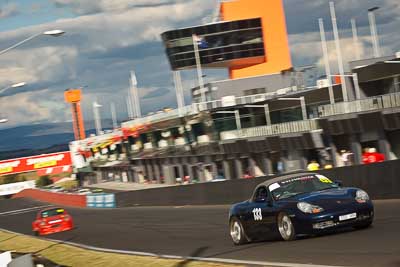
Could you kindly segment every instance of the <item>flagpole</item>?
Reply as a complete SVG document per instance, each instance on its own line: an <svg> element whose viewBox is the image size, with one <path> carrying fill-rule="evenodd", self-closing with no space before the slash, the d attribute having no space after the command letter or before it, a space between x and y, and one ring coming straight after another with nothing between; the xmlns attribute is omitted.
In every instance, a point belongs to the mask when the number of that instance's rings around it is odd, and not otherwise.
<svg viewBox="0 0 400 267"><path fill-rule="evenodd" d="M192 37L194 49L196 64L199 87L201 95L201 101L199 102L206 102L206 97L204 87L203 75L201 67L201 61L199 53L198 45L197 40L197 36L194 34L193 33Z"/></svg>

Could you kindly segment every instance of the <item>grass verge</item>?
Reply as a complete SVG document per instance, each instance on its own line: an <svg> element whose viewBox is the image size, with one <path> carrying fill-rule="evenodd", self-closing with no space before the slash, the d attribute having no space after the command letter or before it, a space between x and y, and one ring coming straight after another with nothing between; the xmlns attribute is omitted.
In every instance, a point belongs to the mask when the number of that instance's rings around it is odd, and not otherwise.
<svg viewBox="0 0 400 267"><path fill-rule="evenodd" d="M238 266L238 265L190 261L158 258L154 257L138 256L127 255L114 253L98 252L56 242L49 241L38 238L17 234L9 233L4 231L0 231L0 251L15 251L21 253L30 253L42 256L58 264L66 266L85 266L89 267L94 266L150 266L173 267L229 267Z"/></svg>

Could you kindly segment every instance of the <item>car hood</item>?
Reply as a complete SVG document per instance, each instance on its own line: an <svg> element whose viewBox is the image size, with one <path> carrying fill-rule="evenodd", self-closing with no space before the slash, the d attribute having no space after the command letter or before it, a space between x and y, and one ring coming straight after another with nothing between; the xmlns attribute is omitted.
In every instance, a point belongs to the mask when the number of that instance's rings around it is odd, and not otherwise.
<svg viewBox="0 0 400 267"><path fill-rule="evenodd" d="M338 205L342 206L343 205L350 205L355 203L355 191L358 189L352 188L334 188L330 189L321 191L317 191L305 194L302 194L294 197L293 200L297 200L299 202L303 201L312 204L320 206L325 209L334 209L338 207Z"/></svg>

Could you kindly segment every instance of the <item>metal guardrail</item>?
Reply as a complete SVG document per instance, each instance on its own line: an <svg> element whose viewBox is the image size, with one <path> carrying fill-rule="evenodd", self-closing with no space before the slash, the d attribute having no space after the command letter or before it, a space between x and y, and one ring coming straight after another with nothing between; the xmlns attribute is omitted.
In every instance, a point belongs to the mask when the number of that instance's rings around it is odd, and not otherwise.
<svg viewBox="0 0 400 267"><path fill-rule="evenodd" d="M326 105L318 107L319 117L324 117L338 115L342 114L363 112L389 108L393 108L400 107L400 93L394 93L390 94L374 97L353 101Z"/></svg>
<svg viewBox="0 0 400 267"><path fill-rule="evenodd" d="M290 122L257 127L247 128L239 130L225 131L220 133L221 140L225 140L243 138L256 137L278 135L291 133L306 132L315 130L319 130L320 128L316 120L305 120L303 121L296 121Z"/></svg>

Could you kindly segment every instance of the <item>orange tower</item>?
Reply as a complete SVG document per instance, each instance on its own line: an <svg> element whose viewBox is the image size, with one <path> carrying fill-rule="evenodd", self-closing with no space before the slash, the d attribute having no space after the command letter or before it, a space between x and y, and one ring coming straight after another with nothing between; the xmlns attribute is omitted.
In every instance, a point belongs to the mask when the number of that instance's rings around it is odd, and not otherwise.
<svg viewBox="0 0 400 267"><path fill-rule="evenodd" d="M292 66L287 34L285 15L282 0L237 0L230 2L225 2L221 3L221 17L223 21L230 21L255 18L261 18L262 22L264 45L266 56L265 62L263 63L241 68L235 67L231 67L229 71L231 79L242 78L267 74L278 73L283 70L290 69Z"/></svg>
<svg viewBox="0 0 400 267"><path fill-rule="evenodd" d="M64 93L65 100L66 102L71 104L72 109L73 125L75 140L80 140L85 139L85 132L83 118L81 110L80 101L81 103L81 90L79 89L67 89Z"/></svg>

